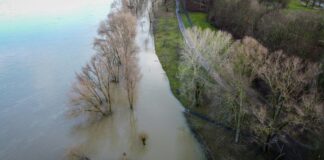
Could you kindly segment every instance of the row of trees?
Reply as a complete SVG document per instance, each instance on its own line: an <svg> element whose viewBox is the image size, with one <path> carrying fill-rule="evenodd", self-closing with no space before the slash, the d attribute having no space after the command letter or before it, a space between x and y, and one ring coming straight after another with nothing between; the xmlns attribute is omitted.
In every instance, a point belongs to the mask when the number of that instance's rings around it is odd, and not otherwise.
<svg viewBox="0 0 324 160"><path fill-rule="evenodd" d="M92 58L90 62L83 67L81 72L77 74L77 80L73 87L71 101L73 105L71 109L71 115L76 116L83 114L105 116L112 114L113 96L114 89L122 87L125 89L130 108L133 109L134 99L137 81L139 80L139 70L137 58L138 49L135 43L136 29L136 18L127 7L121 7L123 8L108 15L107 19L101 22L98 31L98 36L94 42L94 48L96 53Z"/></svg>
<svg viewBox="0 0 324 160"><path fill-rule="evenodd" d="M250 36L255 38L272 51L282 49L287 53L294 54L304 58L311 58L317 61L324 51L323 43L324 31L324 19L323 14L319 14L320 11L316 12L302 11L304 10L296 11L285 9L289 1L285 0L278 0L274 1L264 0L214 0L209 12L209 20L218 27L231 33L232 33L235 38L242 38L245 36Z"/></svg>
<svg viewBox="0 0 324 160"><path fill-rule="evenodd" d="M194 46L186 46L182 54L182 60L179 74L182 84L182 94L190 98L192 106L199 106L202 98L212 100L218 96L222 97L222 107L217 112L226 114L226 120L236 129L235 140L237 143L242 129L262 139L258 139L260 144L264 144L264 149L267 150L275 135L289 134L293 137L299 139L298 135L306 132L320 135L320 130L323 129L323 115L324 117L323 99L317 86L317 78L320 72L320 67L318 63L304 60L295 56L288 56L279 51L272 52L268 50L253 38L247 37L242 40L234 41L230 34L221 31L217 32L211 31L210 29L204 30L195 27L187 31L193 41ZM201 55L210 64L210 68L218 72L230 88L225 88L206 76L206 70L202 68ZM250 91L254 91L251 87L256 80L263 82L263 92L265 102L257 100Z"/></svg>

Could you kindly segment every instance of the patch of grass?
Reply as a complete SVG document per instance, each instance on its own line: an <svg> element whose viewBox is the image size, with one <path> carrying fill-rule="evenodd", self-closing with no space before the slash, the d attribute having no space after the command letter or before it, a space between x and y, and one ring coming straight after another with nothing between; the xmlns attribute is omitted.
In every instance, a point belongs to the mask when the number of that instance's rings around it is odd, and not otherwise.
<svg viewBox="0 0 324 160"><path fill-rule="evenodd" d="M304 6L300 1L301 0L291 0L288 6L288 9L293 10L301 10L306 11L310 11L313 9Z"/></svg>
<svg viewBox="0 0 324 160"><path fill-rule="evenodd" d="M195 12L190 12L189 15L192 21L193 25L203 28L203 29L208 28L215 30L217 29L209 23L207 17L208 16L207 13Z"/></svg>
<svg viewBox="0 0 324 160"><path fill-rule="evenodd" d="M191 26L188 20L187 21L187 16L186 18L185 14L181 13L181 14L183 21L184 24L186 28L192 27Z"/></svg>
<svg viewBox="0 0 324 160"><path fill-rule="evenodd" d="M177 77L180 60L180 53L182 49L183 45L183 39L180 31L178 27L178 22L173 9L168 12L162 11L157 14L159 14L156 18L154 25L154 33L155 45L156 53L168 77L173 94L179 99L184 106L187 106L188 102L185 98L181 97L179 90L181 83L178 77Z"/></svg>
<svg viewBox="0 0 324 160"><path fill-rule="evenodd" d="M290 2L287 8L288 11L302 11L315 12L319 14L323 14L324 16L324 10L322 9L317 8L315 7L316 8L307 7L299 0L290 0Z"/></svg>
<svg viewBox="0 0 324 160"><path fill-rule="evenodd" d="M197 26L203 29L209 28L213 30L216 30L216 28L212 25L209 23L207 18L208 14L207 13L197 12L190 12L188 13L193 25L193 26ZM189 22L186 16L184 15L186 14L182 14L182 18L185 26L187 28L191 27Z"/></svg>

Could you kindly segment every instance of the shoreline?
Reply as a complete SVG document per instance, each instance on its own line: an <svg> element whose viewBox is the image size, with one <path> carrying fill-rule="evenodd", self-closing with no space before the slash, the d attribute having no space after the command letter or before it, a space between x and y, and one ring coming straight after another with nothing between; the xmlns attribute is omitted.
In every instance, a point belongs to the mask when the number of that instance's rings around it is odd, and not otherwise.
<svg viewBox="0 0 324 160"><path fill-rule="evenodd" d="M180 31L178 27L178 23L175 14L175 3L167 12L161 13L161 11L164 6L160 5L158 11L153 11L154 13L153 20L151 19L153 30L153 35L155 48L157 56L159 59L163 68L165 71L170 83L170 89L172 93L178 100L182 105L185 110L188 109L186 100L179 95L179 84L176 73L178 67L179 53L181 50L183 43L183 39ZM190 131L193 136L197 141L206 160L214 160L210 147L206 144L206 140L204 138L197 130L193 125L192 121L190 119L190 113L186 113L184 110L183 115ZM171 36L173 43L169 42ZM158 15L160 14L167 14L165 15ZM162 29L163 31L159 30Z"/></svg>

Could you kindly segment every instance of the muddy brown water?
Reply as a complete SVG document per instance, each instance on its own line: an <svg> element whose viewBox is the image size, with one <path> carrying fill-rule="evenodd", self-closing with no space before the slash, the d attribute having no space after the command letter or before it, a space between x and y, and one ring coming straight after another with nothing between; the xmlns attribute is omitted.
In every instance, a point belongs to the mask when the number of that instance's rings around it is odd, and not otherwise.
<svg viewBox="0 0 324 160"><path fill-rule="evenodd" d="M167 77L155 53L153 38L149 31L149 19L146 11L138 20L138 29L137 42L140 47L139 60L142 76L138 86L138 92L134 112L129 111L127 100L123 98L124 92L116 89L113 110L113 116L91 124L82 124L79 119L66 119L66 113L69 99L68 95L75 77L74 73L80 70L93 54L92 46L91 44L99 23L105 16L109 10L111 1L105 0L92 1L88 0L72 0L67 3L62 0L42 2L38 0L5 0L0 2L0 152L0 160L28 160L47 159L52 160L63 159L66 152L69 148L77 146L88 157L95 160L114 160L121 159L124 151L130 159L156 160L160 159L167 160L194 160L205 159L199 145L191 133L182 113L184 108L172 94ZM142 146L139 136L142 132L148 135L147 146Z"/></svg>

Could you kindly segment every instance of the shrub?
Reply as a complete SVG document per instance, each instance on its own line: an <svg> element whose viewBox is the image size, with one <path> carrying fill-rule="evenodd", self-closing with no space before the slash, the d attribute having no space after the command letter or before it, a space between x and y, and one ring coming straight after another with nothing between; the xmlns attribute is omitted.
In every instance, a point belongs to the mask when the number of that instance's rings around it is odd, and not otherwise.
<svg viewBox="0 0 324 160"><path fill-rule="evenodd" d="M323 53L324 49L323 47L319 46L319 42L323 37L320 35L324 33L324 19L321 17L313 13L303 12L291 12L287 13L283 11L271 13L263 17L258 24L257 28L257 32L255 32L255 37L272 50L283 49L285 52L297 55L303 58L317 59Z"/></svg>
<svg viewBox="0 0 324 160"><path fill-rule="evenodd" d="M324 51L323 39L324 37L324 16L316 12L298 11L289 11L282 8L290 1L286 0L278 0L274 1L264 0L259 1L257 0L215 0L211 6L208 18L216 27L231 32L235 38L242 38L245 36L251 36L255 38L272 51L281 49L286 53L293 54L301 57L315 60L319 60L319 58ZM276 4L282 4L280 5L274 5Z"/></svg>

